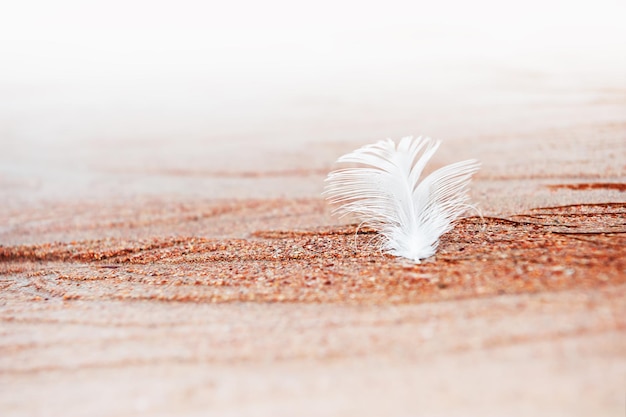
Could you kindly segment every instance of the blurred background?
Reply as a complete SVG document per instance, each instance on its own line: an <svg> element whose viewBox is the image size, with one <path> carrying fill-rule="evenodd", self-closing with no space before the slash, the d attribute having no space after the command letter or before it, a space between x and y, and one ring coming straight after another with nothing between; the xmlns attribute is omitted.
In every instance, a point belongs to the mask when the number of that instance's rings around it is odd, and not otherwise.
<svg viewBox="0 0 626 417"><path fill-rule="evenodd" d="M217 197L254 197L270 191L223 179L262 173L314 175L316 180L277 190L274 194L315 195L322 188L318 181L340 153L381 138L423 134L451 141L522 133L546 127L614 120L623 109L626 84L626 1L532 0L524 2L478 1L319 1L315 2L269 1L194 2L190 1L22 1L4 3L0 17L0 184L5 199L51 198L72 193L80 196L133 195L140 193L197 193ZM477 156L465 147L456 148L458 154Z"/></svg>

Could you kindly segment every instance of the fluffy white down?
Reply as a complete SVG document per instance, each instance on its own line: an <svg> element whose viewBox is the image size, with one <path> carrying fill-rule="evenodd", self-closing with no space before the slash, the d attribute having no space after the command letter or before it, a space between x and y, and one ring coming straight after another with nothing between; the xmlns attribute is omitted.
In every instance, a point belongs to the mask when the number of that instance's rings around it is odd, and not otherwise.
<svg viewBox="0 0 626 417"><path fill-rule="evenodd" d="M439 147L440 141L427 138L404 137L397 144L390 139L382 140L374 144L364 146L339 158L336 162L356 165L352 167L335 170L327 176L324 194L329 202L335 206L333 213L342 216L353 214L365 225L379 232L381 247L387 253L417 262L435 254L441 235L452 229L454 221L470 208L468 190L471 177L481 166L477 160L467 160L442 167L420 181L424 167Z"/></svg>

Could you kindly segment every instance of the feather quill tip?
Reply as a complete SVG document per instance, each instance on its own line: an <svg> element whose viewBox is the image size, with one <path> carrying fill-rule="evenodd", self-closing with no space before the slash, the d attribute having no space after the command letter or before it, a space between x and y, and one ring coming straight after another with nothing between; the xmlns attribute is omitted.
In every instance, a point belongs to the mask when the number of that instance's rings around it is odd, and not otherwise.
<svg viewBox="0 0 626 417"><path fill-rule="evenodd" d="M338 169L328 174L323 194L333 207L332 213L339 216L354 215L363 225L378 231L380 248L385 252L417 263L435 254L441 236L453 228L455 222L469 209L476 209L470 203L468 194L471 177L481 167L477 160L467 160L451 164L438 169L421 180L422 173L426 165L440 145L440 141L425 137L404 137L397 144L389 138L364 146L339 158L336 162L350 164L351 167Z"/></svg>

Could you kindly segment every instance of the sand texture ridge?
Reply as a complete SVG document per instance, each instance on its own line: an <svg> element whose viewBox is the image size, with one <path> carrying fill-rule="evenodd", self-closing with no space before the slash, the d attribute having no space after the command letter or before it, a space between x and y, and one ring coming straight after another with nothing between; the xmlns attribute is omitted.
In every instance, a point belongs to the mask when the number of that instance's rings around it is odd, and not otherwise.
<svg viewBox="0 0 626 417"><path fill-rule="evenodd" d="M461 220L442 240L436 255L418 265L383 254L372 243L375 232L358 227L353 218L335 219L321 195L324 177L340 154L387 135L424 133L399 131L414 125L409 115L392 109L373 122L357 112L325 126L301 109L300 117L237 130L226 138L217 133L148 139L124 135L106 140L81 133L63 143L2 139L5 152L0 152L0 359L0 416L249 416L258 415L285 416L604 416L624 414L626 361L626 89L588 87L513 98L498 113L500 96L452 122L435 109L429 115L431 135L444 140L427 171L464 158L478 158L483 165L472 184L471 197L483 214Z"/></svg>

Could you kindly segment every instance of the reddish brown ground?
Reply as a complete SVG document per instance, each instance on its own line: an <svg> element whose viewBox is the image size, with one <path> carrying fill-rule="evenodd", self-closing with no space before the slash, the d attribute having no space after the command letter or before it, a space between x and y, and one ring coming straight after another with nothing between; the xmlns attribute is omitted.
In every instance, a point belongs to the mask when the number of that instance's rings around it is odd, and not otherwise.
<svg viewBox="0 0 626 417"><path fill-rule="evenodd" d="M626 284L626 259L623 255L626 242L626 204L612 203L544 208L505 218L490 217L465 219L451 232L444 236L436 256L420 264L415 264L380 253L372 242L376 234L361 231L357 234L354 226L300 230L261 230L252 233L250 239L213 239L193 237L157 238L133 241L113 239L0 247L0 273L6 276L21 276L25 279L5 280L3 292L31 290L33 302L50 298L100 300L152 300L194 302L256 301L261 302L333 302L367 304L412 303L500 295L601 287ZM321 205L321 201L300 201L303 207ZM278 211L286 203L277 201L272 203ZM225 208L213 212L225 212Z"/></svg>
<svg viewBox="0 0 626 417"><path fill-rule="evenodd" d="M603 416L623 414L626 367L626 170L626 126L622 100L612 114L598 103L564 111L601 120L582 124L572 115L562 128L552 126L552 110L528 106L544 128L526 133L450 135L430 169L466 156L479 158L484 164L472 187L472 196L485 216L465 219L443 238L437 255L417 265L382 254L371 244L374 234L333 218L320 194L324 174L338 154L354 147L353 141L266 143L267 153L231 166L214 156L217 168L206 169L206 160L188 156L207 151L202 142L183 143L183 157L140 163L117 148L93 144L89 169L69 178L60 167L71 166L75 156L67 148L42 172L0 171L0 367L0 416L131 416L211 415L334 416L426 415L431 416ZM30 155L17 149L0 159Z"/></svg>

